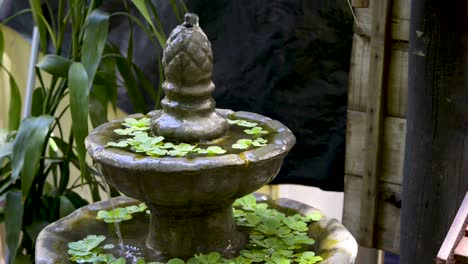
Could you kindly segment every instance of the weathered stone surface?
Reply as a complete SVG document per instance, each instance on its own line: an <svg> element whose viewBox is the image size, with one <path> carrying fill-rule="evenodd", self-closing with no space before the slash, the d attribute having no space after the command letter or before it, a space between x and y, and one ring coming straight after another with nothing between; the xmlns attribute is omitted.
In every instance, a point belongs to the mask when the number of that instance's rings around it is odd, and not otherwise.
<svg viewBox="0 0 468 264"><path fill-rule="evenodd" d="M87 206L80 209L45 228L39 235L37 241L35 263L39 264L68 263L67 246L68 242L76 241L84 238L89 232L100 235L105 235L108 239L106 242L116 243L117 239L115 233L109 228L109 224L95 220L96 215L98 210L111 210L111 201L104 201ZM309 224L309 236L315 240L314 251L325 259L320 264L353 264L357 254L357 243L347 229L335 219L324 216L320 221ZM144 239L147 235L148 217L143 217L137 216L132 220L123 222L121 226L124 237L124 243L139 247L144 247ZM280 210L293 210L303 214L306 214L319 211L314 208L293 200L283 199L274 201ZM140 203L137 200L125 197L112 198L113 206L127 206ZM273 202L267 198L269 197L261 196L256 199L262 202Z"/></svg>
<svg viewBox="0 0 468 264"><path fill-rule="evenodd" d="M105 147L108 142L116 140L114 130L121 127L123 119L111 121L100 126L93 130L86 139L86 147L96 166L109 183L125 195L144 201L150 210L152 216L147 245L166 258L187 258L197 252L217 251L226 256L231 256L239 252L246 240L235 227L231 207L234 200L257 190L272 180L277 174L285 157L295 143L295 138L289 129L279 122L258 114L246 112L237 113L229 110L217 110L220 116L236 119L245 118L259 124L270 132L268 144L261 147L248 149L238 153L228 153L216 156L176 157L167 156L151 157L125 149ZM148 114L152 118L159 116L162 111L156 110ZM140 118L142 114L136 114L131 117Z"/></svg>

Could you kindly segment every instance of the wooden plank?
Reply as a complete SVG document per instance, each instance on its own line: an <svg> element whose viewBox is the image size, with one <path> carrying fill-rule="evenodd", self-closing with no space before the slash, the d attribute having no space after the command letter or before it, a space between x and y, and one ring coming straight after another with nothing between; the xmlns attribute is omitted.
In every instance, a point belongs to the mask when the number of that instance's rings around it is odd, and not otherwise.
<svg viewBox="0 0 468 264"><path fill-rule="evenodd" d="M406 115L407 102L408 82L408 42L393 42L392 45L391 52L389 60L389 76L387 86L387 98L386 111L388 115L396 117L400 117L404 118Z"/></svg>
<svg viewBox="0 0 468 264"><path fill-rule="evenodd" d="M376 231L376 243L373 247L398 254L399 252L400 223L399 225L401 201L400 198L402 189L401 185L383 182L379 182L379 190L378 205L379 203L378 216L375 225ZM362 190L362 177L348 174L345 177L345 192L343 218L343 223L352 234L356 237L361 237L360 233L361 205L360 201Z"/></svg>
<svg viewBox="0 0 468 264"><path fill-rule="evenodd" d="M371 12L372 1L369 8L360 8L354 9L355 15L358 22L358 24L355 23L354 30L355 33L362 36L367 36L368 38L371 34L371 23L372 19Z"/></svg>
<svg viewBox="0 0 468 264"><path fill-rule="evenodd" d="M359 240L362 245L370 247L374 246L376 237L375 224L377 213L377 207L378 191L377 186L379 178L382 134L383 129L383 105L385 70L385 51L387 39L387 25L390 9L391 0L383 0L373 2L372 14L374 19L372 23L370 44L371 44L369 71L369 86L367 105L368 120L367 122L366 151L366 171L363 178L363 186L361 199L360 230L360 235Z"/></svg>
<svg viewBox="0 0 468 264"><path fill-rule="evenodd" d="M401 198L402 185L397 184L379 182L379 196L376 226L377 226L376 243L375 247L381 249L398 254L400 249L399 245L400 239L400 220Z"/></svg>
<svg viewBox="0 0 468 264"><path fill-rule="evenodd" d="M345 174L363 175L365 170L364 163L365 152L366 144L365 146L366 124L366 119L367 113L349 110L347 112L346 144L345 153Z"/></svg>
<svg viewBox="0 0 468 264"><path fill-rule="evenodd" d="M364 112L366 110L367 98L369 73L368 72L369 68L370 50L370 43L369 38L361 36L354 34L353 39L353 45L351 57L350 72L348 82L348 109L353 110L360 111Z"/></svg>
<svg viewBox="0 0 468 264"><path fill-rule="evenodd" d="M399 40L408 41L409 39L409 33L410 11L410 0L393 0L392 11L391 35L392 39Z"/></svg>
<svg viewBox="0 0 468 264"><path fill-rule="evenodd" d="M351 2L353 7L358 8L368 8L369 6L369 0L352 0L352 2Z"/></svg>
<svg viewBox="0 0 468 264"><path fill-rule="evenodd" d="M403 178L403 171L404 157L406 134L406 120L401 118L386 117L384 121L384 127L382 151L381 172L381 180L383 181L401 185Z"/></svg>
<svg viewBox="0 0 468 264"><path fill-rule="evenodd" d="M405 41L409 41L409 30L410 8L410 0L393 0L391 10L392 8L390 31L392 39ZM355 14L359 25L355 25L354 30L355 33L361 35L370 37L371 33L372 18L377 17L372 14L373 7L373 3L379 1L375 0L370 2L369 8L358 8L354 9Z"/></svg>
<svg viewBox="0 0 468 264"><path fill-rule="evenodd" d="M447 234L442 245L439 250L438 255L437 253L436 263L446 263L454 258L453 257L455 246L461 239L463 237L465 228L468 223L468 192L467 192L461 205L457 213Z"/></svg>

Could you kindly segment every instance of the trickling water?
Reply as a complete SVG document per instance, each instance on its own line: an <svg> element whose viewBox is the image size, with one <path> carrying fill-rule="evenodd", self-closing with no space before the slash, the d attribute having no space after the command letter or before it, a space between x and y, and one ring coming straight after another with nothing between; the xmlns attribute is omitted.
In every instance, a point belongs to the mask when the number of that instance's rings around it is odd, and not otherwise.
<svg viewBox="0 0 468 264"><path fill-rule="evenodd" d="M103 175L101 169L102 171L102 165L100 164L95 164L96 169L98 170L101 175L101 177L103 180L103 185L107 194L111 207L111 210L114 210L116 208L113 200L111 195L110 186L109 184ZM118 242L120 250L120 254L122 255L126 255L126 252L125 247L123 241L122 234L120 228L120 226L118 222L114 222L115 230L116 234L118 238Z"/></svg>

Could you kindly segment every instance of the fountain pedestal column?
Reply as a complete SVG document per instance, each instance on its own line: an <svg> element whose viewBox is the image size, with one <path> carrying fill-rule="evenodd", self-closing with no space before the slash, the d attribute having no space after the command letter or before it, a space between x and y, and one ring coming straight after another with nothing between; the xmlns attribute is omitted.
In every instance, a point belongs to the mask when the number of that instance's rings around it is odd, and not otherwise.
<svg viewBox="0 0 468 264"><path fill-rule="evenodd" d="M190 258L193 254L219 252L225 257L238 255L247 239L236 227L232 213L232 204L234 200L255 191L272 180L277 174L285 156L295 143L295 137L289 129L279 122L254 113L215 109L215 103L211 96L215 87L211 79L213 59L210 43L198 24L198 17L194 14L186 14L184 23L176 28L170 35L163 53L163 64L166 80L163 85L166 97L161 101L163 109L154 111L146 116L151 118L149 137L160 136L178 146L182 143L191 143L204 149L214 146L225 147L225 153L220 155L196 154L189 156L174 157L169 155L150 156L122 148L106 147L109 141L120 140L115 131L122 128L122 120L116 120L102 125L91 132L86 141L87 149L96 164L100 164L102 173L109 183L125 194L146 203L151 212L151 223L145 245L153 250L159 259L182 258ZM256 123L268 133L266 145L239 150L232 147L235 142L241 139L255 137L245 133L234 133L235 129L230 130L226 118L244 120ZM133 118L144 117L135 114Z"/></svg>
<svg viewBox="0 0 468 264"><path fill-rule="evenodd" d="M246 238L237 228L233 219L232 204L229 203L221 207L211 208L166 208L158 206L149 205L151 212L151 219L149 235L147 241L147 246L158 252L160 252L167 258L173 258L175 257L187 259L193 256L193 252L209 252L218 251L224 256L232 257L246 244Z"/></svg>

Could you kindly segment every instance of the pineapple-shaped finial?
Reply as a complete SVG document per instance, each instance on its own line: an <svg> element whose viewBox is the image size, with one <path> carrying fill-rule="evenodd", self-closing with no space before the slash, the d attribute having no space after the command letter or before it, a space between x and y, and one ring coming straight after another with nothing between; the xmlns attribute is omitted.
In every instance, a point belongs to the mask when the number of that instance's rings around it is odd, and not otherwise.
<svg viewBox="0 0 468 264"><path fill-rule="evenodd" d="M183 24L176 27L168 37L162 60L166 81L162 84L166 96L161 102L163 110L160 115L153 117L151 128L154 134L185 142L195 142L215 139L224 135L228 126L226 120L215 111L215 102L211 96L215 86L211 80L213 57L210 42L198 24L198 15L187 13Z"/></svg>

